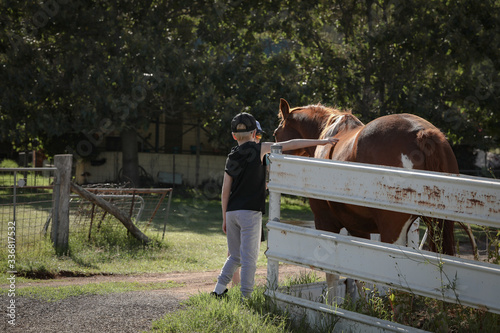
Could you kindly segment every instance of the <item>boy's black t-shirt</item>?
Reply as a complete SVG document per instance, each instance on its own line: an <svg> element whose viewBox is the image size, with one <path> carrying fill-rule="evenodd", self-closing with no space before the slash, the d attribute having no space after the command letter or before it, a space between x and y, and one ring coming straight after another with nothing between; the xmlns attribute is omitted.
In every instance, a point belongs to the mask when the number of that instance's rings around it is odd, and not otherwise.
<svg viewBox="0 0 500 333"><path fill-rule="evenodd" d="M266 168L264 164L260 159L261 145L252 141L248 141L239 146L233 147L226 160L225 172L233 178L228 204L227 211L244 210L260 211L265 214L265 186Z"/></svg>

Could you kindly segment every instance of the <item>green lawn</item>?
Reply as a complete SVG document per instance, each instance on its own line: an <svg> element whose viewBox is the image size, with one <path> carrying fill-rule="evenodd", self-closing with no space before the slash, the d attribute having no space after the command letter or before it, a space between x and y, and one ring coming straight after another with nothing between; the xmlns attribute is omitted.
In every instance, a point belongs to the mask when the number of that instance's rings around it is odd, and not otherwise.
<svg viewBox="0 0 500 333"><path fill-rule="evenodd" d="M226 235L222 231L221 209L219 200L208 200L202 196L194 196L176 197L174 192L164 239L162 238L165 219L163 214L158 214L145 233L153 240L152 245L144 246L128 235L124 227L116 221L109 225L104 222L99 230L94 226L92 230L92 239L88 241L88 229L78 231L70 229L70 247L68 256L55 256L48 240L38 236L42 245L38 244L35 251L30 248L24 249L20 245L16 250L16 268L20 277L51 277L60 273L80 275L103 274L129 274L186 271L196 271L217 270L221 268L227 255ZM312 220L312 215L307 203L302 199L283 197L282 219L295 219ZM2 273L8 271L7 262L7 251L5 247L0 253L0 265ZM258 266L265 266L267 262L265 255L266 243L262 242ZM37 231L41 229L47 218L47 213L37 218ZM140 222L139 227L144 231L146 222ZM33 212L39 210L34 204L31 208ZM268 219L266 214L263 219Z"/></svg>

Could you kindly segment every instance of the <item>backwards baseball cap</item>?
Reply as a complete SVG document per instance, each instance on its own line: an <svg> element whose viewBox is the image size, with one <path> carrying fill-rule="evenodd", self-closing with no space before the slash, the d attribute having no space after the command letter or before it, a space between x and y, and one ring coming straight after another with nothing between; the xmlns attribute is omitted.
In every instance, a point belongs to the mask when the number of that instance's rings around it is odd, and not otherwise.
<svg viewBox="0 0 500 333"><path fill-rule="evenodd" d="M255 130L257 127L255 118L250 114L245 112L242 112L237 115L232 119L231 126L231 130L233 133L242 132L249 132ZM241 124L245 126L237 126ZM239 129L237 128L240 127Z"/></svg>

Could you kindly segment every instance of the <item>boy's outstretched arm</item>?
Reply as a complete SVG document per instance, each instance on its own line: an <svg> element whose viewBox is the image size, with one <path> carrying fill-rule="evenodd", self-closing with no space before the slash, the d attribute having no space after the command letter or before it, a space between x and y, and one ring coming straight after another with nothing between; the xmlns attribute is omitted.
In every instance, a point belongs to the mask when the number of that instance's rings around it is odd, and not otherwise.
<svg viewBox="0 0 500 333"><path fill-rule="evenodd" d="M279 142L263 142L261 145L261 161L265 155L265 154L270 153L272 145L277 144L281 145L283 151L300 149L309 147L313 146L330 144L335 145L339 140L335 138L328 138L326 139L295 139L287 141Z"/></svg>

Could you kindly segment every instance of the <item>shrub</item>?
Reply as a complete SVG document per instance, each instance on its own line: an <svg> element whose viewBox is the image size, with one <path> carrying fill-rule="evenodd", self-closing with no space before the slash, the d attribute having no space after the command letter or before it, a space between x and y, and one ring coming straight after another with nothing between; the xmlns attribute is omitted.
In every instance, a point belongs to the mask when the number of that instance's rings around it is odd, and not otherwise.
<svg viewBox="0 0 500 333"><path fill-rule="evenodd" d="M17 163L13 160L7 159L5 159L0 162L0 168L17 168L19 167Z"/></svg>

